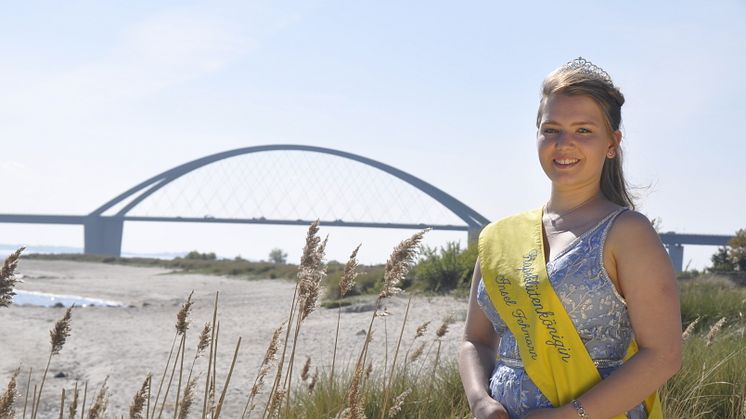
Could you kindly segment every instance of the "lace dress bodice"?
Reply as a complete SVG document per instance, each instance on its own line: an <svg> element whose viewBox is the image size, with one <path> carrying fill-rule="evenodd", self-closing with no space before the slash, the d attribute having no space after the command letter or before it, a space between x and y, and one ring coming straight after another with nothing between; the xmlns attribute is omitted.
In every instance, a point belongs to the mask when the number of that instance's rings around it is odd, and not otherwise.
<svg viewBox="0 0 746 419"><path fill-rule="evenodd" d="M565 307L601 376L605 378L621 365L633 334L625 301L617 292L604 267L603 248L607 234L614 220L625 208L620 208L604 218L594 227L574 240L570 245L547 264L547 273L553 288ZM498 358L490 380L491 396L505 406L512 419L521 418L531 410L542 407L551 407L551 404L532 382L523 368L515 338L497 313L480 278L477 300L496 331L501 336L498 348ZM648 417L642 404L627 413L629 419L644 419Z"/></svg>

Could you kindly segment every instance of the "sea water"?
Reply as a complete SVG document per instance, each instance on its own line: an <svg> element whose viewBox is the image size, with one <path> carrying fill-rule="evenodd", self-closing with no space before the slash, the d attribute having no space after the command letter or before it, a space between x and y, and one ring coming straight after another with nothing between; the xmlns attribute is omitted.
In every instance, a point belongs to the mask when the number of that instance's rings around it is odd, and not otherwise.
<svg viewBox="0 0 746 419"><path fill-rule="evenodd" d="M124 306L121 302L73 295L64 295L40 292L18 290L14 290L15 294L13 301L13 305L29 305L47 307L52 307L56 306L69 307L73 305L77 307L89 307L93 306L116 307ZM28 247L24 253L83 253L83 249L75 247L51 246L32 246ZM145 254L131 254L123 253L123 256L130 257L140 256L164 259L172 259L177 256L184 256L184 251L179 253ZM21 246L20 245L0 244L0 264L9 255Z"/></svg>
<svg viewBox="0 0 746 419"><path fill-rule="evenodd" d="M77 307L89 307L93 306L116 307L124 306L121 302L94 298L89 298L73 295L63 295L39 292L18 290L14 290L15 294L13 301L13 305L29 305L47 307L69 307L73 305Z"/></svg>

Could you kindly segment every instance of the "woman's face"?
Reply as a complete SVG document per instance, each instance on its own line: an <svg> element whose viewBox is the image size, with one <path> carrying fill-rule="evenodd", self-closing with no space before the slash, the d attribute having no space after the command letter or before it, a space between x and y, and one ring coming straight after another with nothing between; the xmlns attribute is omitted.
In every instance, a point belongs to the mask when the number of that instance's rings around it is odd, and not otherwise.
<svg viewBox="0 0 746 419"><path fill-rule="evenodd" d="M537 135L539 160L544 171L552 182L554 187L562 189L599 188L601 174L604 162L610 152L616 153L621 134L618 130L610 134L606 125L604 115L598 104L591 97L578 95L573 96L561 95L553 95L546 101Z"/></svg>

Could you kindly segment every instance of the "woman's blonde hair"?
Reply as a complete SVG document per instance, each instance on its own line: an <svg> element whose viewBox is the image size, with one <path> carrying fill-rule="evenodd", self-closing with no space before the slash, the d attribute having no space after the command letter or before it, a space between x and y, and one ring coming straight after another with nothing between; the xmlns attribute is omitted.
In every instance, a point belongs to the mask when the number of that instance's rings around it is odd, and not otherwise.
<svg viewBox="0 0 746 419"><path fill-rule="evenodd" d="M542 95L537 116L537 129L541 122L545 105L550 97L554 95L564 95L573 96L580 95L589 97L597 103L602 111L607 127L609 135L620 129L621 121L621 108L625 101L624 97L605 71L586 60L580 57L555 70L547 76L542 85ZM606 198L619 205L634 208L633 197L628 190L628 186L623 174L621 145L617 145L615 157L606 159L603 166L600 182L601 191Z"/></svg>

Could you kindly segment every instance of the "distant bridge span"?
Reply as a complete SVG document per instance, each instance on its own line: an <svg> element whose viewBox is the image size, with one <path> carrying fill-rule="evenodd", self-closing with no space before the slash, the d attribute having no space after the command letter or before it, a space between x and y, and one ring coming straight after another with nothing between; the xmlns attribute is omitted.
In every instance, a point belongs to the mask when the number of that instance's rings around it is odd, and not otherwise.
<svg viewBox="0 0 746 419"><path fill-rule="evenodd" d="M69 224L84 225L85 253L112 255L120 255L124 221L188 222L292 225L309 225L315 220L289 220L261 218L220 218L132 216L127 213L151 195L177 179L201 167L226 159L240 155L271 151L301 151L321 153L353 160L378 169L411 185L434 199L464 221L464 225L444 225L393 223L359 222L339 220L320 220L320 224L331 226L416 229L430 227L436 230L459 231L467 231L471 239L476 238L481 228L490 221L457 199L436 187L412 175L393 167L369 158L338 150L306 145L263 145L232 150L211 155L180 165L150 178L115 197L86 216L50 215L0 214L0 222L13 223ZM120 204L124 206L112 215L103 214Z"/></svg>
<svg viewBox="0 0 746 419"><path fill-rule="evenodd" d="M383 171L413 186L434 199L464 221L465 225L450 225L362 222L352 222L341 220L320 220L321 225L353 227L421 229L427 227L439 230L468 232L469 241L477 239L479 232L490 221L457 199L436 187L410 174L375 160L338 150L306 145L280 145L247 147L214 154L180 165L150 178L115 197L87 215L78 216L72 215L0 214L0 223L64 224L84 226L84 253L120 256L124 221L186 222L291 225L308 225L315 220L294 220L268 219L264 217L243 219L239 218L161 217L132 216L127 213L154 193L184 175L209 164L240 155L271 151L302 151L328 154L356 161ZM680 272L683 267L683 244L725 246L732 236L679 234L670 232L659 235L667 248L675 268ZM125 205L113 215L103 214L120 204Z"/></svg>

